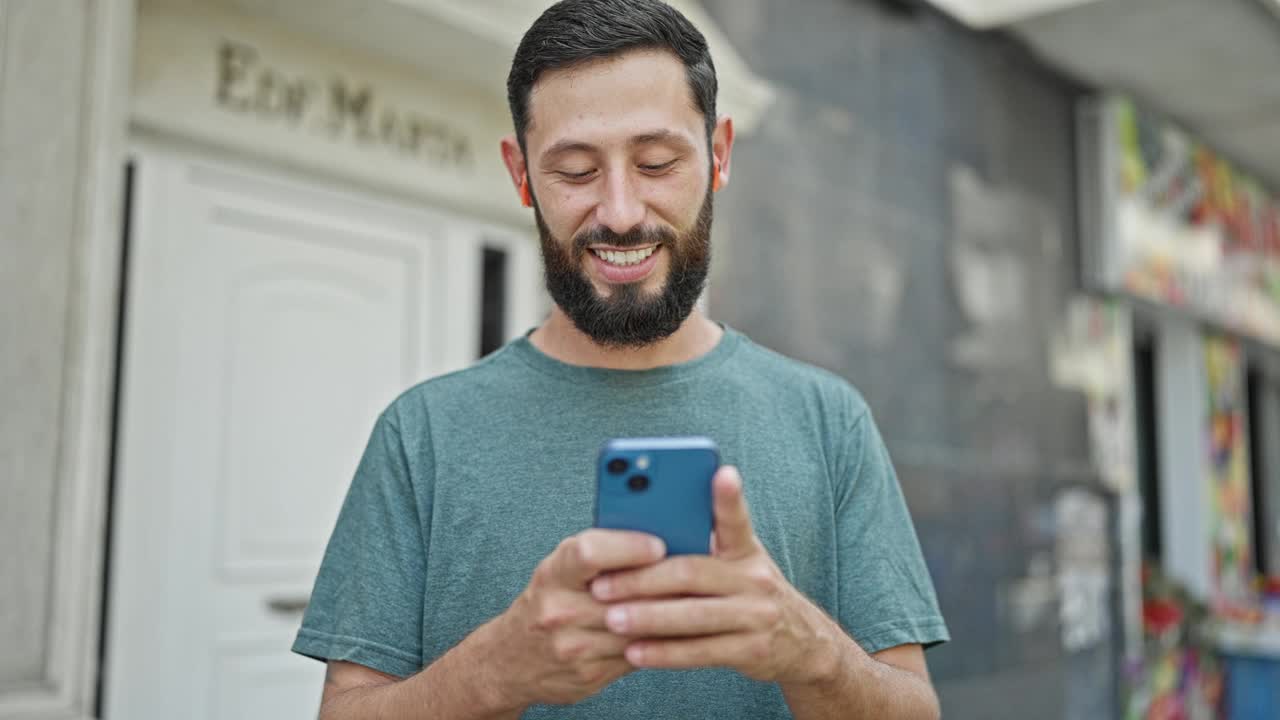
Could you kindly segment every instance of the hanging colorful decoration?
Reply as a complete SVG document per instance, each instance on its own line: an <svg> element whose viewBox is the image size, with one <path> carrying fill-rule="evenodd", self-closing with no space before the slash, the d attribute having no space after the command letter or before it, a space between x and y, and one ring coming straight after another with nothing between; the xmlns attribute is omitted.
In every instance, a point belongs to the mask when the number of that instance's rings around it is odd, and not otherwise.
<svg viewBox="0 0 1280 720"><path fill-rule="evenodd" d="M1240 342L1209 336L1205 341L1205 363L1208 397L1209 470L1212 516L1213 578L1217 599L1227 605L1248 603L1256 597L1254 589L1254 566L1251 547L1251 509L1246 421L1247 409L1244 362Z"/></svg>

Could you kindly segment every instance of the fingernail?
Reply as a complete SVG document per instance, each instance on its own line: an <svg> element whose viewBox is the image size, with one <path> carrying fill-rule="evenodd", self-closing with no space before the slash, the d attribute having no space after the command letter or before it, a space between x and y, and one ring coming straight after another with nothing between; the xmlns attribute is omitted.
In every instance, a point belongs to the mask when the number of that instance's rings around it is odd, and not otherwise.
<svg viewBox="0 0 1280 720"><path fill-rule="evenodd" d="M605 599L611 594L612 586L612 582L606 578L598 578L592 582L592 590L594 595L600 599Z"/></svg>
<svg viewBox="0 0 1280 720"><path fill-rule="evenodd" d="M611 631L618 632L625 632L627 624L627 613L624 608L616 607L610 609L606 615L606 622Z"/></svg>
<svg viewBox="0 0 1280 720"><path fill-rule="evenodd" d="M634 644L627 647L625 651L625 658L633 665L639 665L643 663L645 653L643 647L637 644Z"/></svg>
<svg viewBox="0 0 1280 720"><path fill-rule="evenodd" d="M652 552L655 556L661 557L665 555L665 545L662 540L653 537L650 541Z"/></svg>

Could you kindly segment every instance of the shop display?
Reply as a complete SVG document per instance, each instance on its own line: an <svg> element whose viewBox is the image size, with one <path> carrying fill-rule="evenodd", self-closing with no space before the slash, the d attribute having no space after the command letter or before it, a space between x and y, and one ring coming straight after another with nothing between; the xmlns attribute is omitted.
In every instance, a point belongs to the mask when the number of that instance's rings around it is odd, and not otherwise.
<svg viewBox="0 0 1280 720"><path fill-rule="evenodd" d="M1280 198L1193 138L1172 125L1142 111L1131 102L1119 99L1111 101L1104 126L1113 160L1107 171L1117 174L1105 184L1116 189L1116 197L1106 198L1114 214L1102 248L1101 282L1106 289L1122 291L1153 302L1182 308L1202 319L1243 335L1280 347Z"/></svg>

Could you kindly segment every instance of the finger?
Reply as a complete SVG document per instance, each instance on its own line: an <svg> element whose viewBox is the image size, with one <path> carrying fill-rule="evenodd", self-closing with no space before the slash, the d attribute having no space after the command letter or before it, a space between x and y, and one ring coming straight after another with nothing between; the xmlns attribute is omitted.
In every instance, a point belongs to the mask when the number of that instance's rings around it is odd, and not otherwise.
<svg viewBox="0 0 1280 720"><path fill-rule="evenodd" d="M602 631L606 630L605 617L607 606L600 603L580 590L559 589L544 595L537 607L534 622L536 629L549 632L570 628L597 630Z"/></svg>
<svg viewBox="0 0 1280 720"><path fill-rule="evenodd" d="M553 642L556 659L563 663L583 662L612 659L617 660L624 660L624 652L631 639L603 630L568 630L559 634Z"/></svg>
<svg viewBox="0 0 1280 720"><path fill-rule="evenodd" d="M627 599L687 595L728 595L747 589L747 583L722 559L697 555L683 555L668 558L662 561L645 567L615 572L598 577L591 582L590 591L596 599L603 602L614 602Z"/></svg>
<svg viewBox="0 0 1280 720"><path fill-rule="evenodd" d="M637 668L655 668L684 669L704 667L743 667L760 655L759 646L760 640L755 636L742 633L733 633L696 638L672 640L643 640L632 643L625 651L625 658Z"/></svg>
<svg viewBox="0 0 1280 720"><path fill-rule="evenodd" d="M777 620L777 611L772 604L742 597L718 598L690 598L618 605L608 609L606 616L607 627L612 632L633 637L682 637L705 636L764 628Z"/></svg>
<svg viewBox="0 0 1280 720"><path fill-rule="evenodd" d="M554 577L567 587L583 589L590 580L601 573L651 564L662 559L665 554L665 547L660 539L650 534L627 531L591 529L566 539L550 556L550 568Z"/></svg>
<svg viewBox="0 0 1280 720"><path fill-rule="evenodd" d="M716 547L717 556L734 559L751 554L755 547L755 540L750 518L743 491L742 478L734 466L724 466L718 471L713 479L713 493Z"/></svg>

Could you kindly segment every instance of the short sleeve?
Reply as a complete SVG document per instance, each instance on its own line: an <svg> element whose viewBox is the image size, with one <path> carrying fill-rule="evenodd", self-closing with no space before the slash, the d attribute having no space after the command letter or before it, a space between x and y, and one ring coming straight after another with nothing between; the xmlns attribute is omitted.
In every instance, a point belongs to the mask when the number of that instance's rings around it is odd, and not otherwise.
<svg viewBox="0 0 1280 720"><path fill-rule="evenodd" d="M949 640L949 634L938 607L936 596L899 483L887 450L869 412L863 411L848 432L842 483L837 494L838 620L868 654L903 644L920 644L928 647Z"/></svg>
<svg viewBox="0 0 1280 720"><path fill-rule="evenodd" d="M402 678L420 671L425 565L425 547L417 503L399 431L386 412L378 419L352 482L326 550L302 624L292 648L294 652L320 660L338 660L356 663Z"/></svg>

